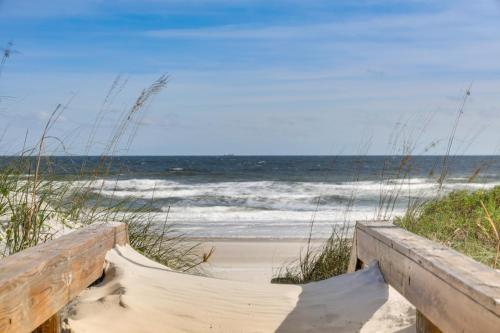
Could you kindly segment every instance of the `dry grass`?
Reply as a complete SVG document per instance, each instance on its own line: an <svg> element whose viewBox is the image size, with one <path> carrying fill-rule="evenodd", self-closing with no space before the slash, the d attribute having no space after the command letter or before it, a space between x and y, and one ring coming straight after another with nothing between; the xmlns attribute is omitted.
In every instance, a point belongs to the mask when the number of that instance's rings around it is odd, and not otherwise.
<svg viewBox="0 0 500 333"><path fill-rule="evenodd" d="M33 148L24 147L18 156L11 156L8 161L4 159L0 168L0 254L6 256L47 241L58 236L61 228L77 228L97 222L117 221L129 224L130 243L139 251L156 261L179 270L195 270L202 263L209 259L212 252L205 254L199 253L197 244L186 244L183 238L167 220L157 225L155 215L148 203L144 204L136 202L131 198L121 199L115 196L103 195L104 178L109 182L112 178L109 172L114 163L113 154L119 150L126 151L131 144L137 130L138 119L152 101L167 85L168 76L162 75L139 94L132 106L123 113L101 155L97 164L88 164L85 158L79 168L79 172L63 176L54 171L51 152L47 150L47 140L55 141L64 148L64 141L49 134L60 116L67 108L71 100L65 105L59 104L51 114L43 129L41 136ZM87 150L92 145L99 126L110 104L122 90L126 82L116 78L107 94L88 139ZM1 66L4 66L8 56L4 54Z"/></svg>
<svg viewBox="0 0 500 333"><path fill-rule="evenodd" d="M408 122L399 122L390 137L389 146L392 152L398 160L396 166L391 159L386 160L380 174L380 181L381 187L377 209L374 215L374 220L391 222L395 219L394 212L397 204L403 200L404 191L408 191L406 216L402 219L396 217L396 221L402 226L415 232L417 228L410 228L415 224L407 222L416 220L426 202L419 199L419 192L412 195L410 182L415 167L414 160L417 144L425 132L427 127L432 122L432 116L423 120L423 126L418 129L410 129ZM320 249L311 250L309 246L312 237L310 231L307 249L304 256L300 256L298 260L282 267L272 282L279 283L305 283L319 280L346 273L352 244L351 235L351 227L355 221L350 221L348 213L355 209L356 197L356 188L345 206L346 216L344 224L334 229L330 237ZM442 188L447 178L451 152L457 129L469 97L471 86L465 92L457 112L457 115L453 124L446 148L446 152L442 160L440 174L437 180L438 190L435 194L436 200L440 197ZM424 154L436 146L438 141L434 141L425 147L421 154ZM434 225L426 224L427 231L439 229L437 221ZM358 182L360 170L355 168L353 181ZM479 176L481 170L479 167L471 177L471 181ZM496 241L497 252L494 263L495 268L498 257L498 250L500 246L500 241ZM495 226L491 217L486 216L491 226ZM487 233L489 238L494 234L497 239L498 233ZM433 176L435 170L429 170L429 177ZM481 254L474 257L484 259ZM315 222L311 221L311 230ZM426 233L420 233L424 235L431 236ZM450 235L448 230L446 235Z"/></svg>

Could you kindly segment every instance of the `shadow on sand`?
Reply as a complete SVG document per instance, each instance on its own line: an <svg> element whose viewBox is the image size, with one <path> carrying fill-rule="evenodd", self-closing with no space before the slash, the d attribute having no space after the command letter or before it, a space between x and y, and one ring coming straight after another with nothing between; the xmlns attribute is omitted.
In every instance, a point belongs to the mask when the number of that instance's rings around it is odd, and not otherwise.
<svg viewBox="0 0 500 333"><path fill-rule="evenodd" d="M336 278L304 285L295 308L285 319L276 332L282 333L301 332L347 332L351 333L360 331L379 308L387 302L389 295L389 288L378 268L378 264L374 263L365 269L351 274L342 275ZM396 329L392 332L411 332L412 328ZM390 321L395 318L386 318Z"/></svg>

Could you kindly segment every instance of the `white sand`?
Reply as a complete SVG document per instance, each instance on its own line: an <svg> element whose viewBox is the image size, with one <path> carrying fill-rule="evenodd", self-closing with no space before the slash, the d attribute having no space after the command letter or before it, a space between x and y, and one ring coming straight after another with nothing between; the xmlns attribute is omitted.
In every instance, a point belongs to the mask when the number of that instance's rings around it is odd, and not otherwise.
<svg viewBox="0 0 500 333"><path fill-rule="evenodd" d="M251 282L258 282L269 283L276 274L282 268L284 264L292 263L298 259L301 253L304 253L307 247L307 242L298 240L217 240L202 243L203 252L208 252L212 247L215 250L208 263L202 267L210 276L224 279ZM321 245L322 241L313 241L310 246L313 249Z"/></svg>
<svg viewBox="0 0 500 333"><path fill-rule="evenodd" d="M386 285L376 266L358 272L303 286L273 285L266 283L252 283L200 277L174 272L144 257L127 246L113 249L107 254L108 267L105 280L100 286L91 288L83 292L74 308L69 323L74 332L214 332L409 332L413 331L411 309L408 303Z"/></svg>

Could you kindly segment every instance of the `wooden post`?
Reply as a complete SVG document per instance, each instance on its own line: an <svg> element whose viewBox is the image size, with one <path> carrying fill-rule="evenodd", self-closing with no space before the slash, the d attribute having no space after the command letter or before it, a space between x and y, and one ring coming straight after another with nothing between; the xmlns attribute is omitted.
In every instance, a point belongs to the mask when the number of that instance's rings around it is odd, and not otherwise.
<svg viewBox="0 0 500 333"><path fill-rule="evenodd" d="M40 326L31 333L60 333L61 329L61 319L58 313L57 313L51 317L45 322Z"/></svg>
<svg viewBox="0 0 500 333"><path fill-rule="evenodd" d="M348 266L348 273L350 273L355 272L358 268L359 264L359 260L357 250L357 243L356 230L355 228L353 235L352 243L351 252L350 258Z"/></svg>
<svg viewBox="0 0 500 333"><path fill-rule="evenodd" d="M419 311L417 309L416 314L416 332L419 333L442 333L442 331L437 327L429 320Z"/></svg>

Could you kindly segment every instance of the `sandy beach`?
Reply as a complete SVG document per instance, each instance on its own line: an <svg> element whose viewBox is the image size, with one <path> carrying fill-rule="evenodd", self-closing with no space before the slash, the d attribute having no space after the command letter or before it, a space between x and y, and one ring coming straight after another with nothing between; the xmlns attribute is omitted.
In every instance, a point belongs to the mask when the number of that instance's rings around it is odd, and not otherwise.
<svg viewBox="0 0 500 333"><path fill-rule="evenodd" d="M500 0L422 1L367 0L363 1L234 1L88 0L70 1L0 0L0 167L0 333L402 333L425 332L500 333L500 69Z"/></svg>
<svg viewBox="0 0 500 333"><path fill-rule="evenodd" d="M373 266L355 273L305 285L277 285L264 282L242 282L268 279L278 261L291 255L301 248L301 242L227 241L216 241L204 246L217 246L219 253L211 264L211 271L216 279L175 272L144 257L128 246L113 248L106 256L107 265L106 276L102 283L83 292L72 306L68 323L73 332L226 332L321 332L325 331L344 332L413 332L414 310L404 299L385 283L377 267ZM240 254L249 259L241 260Z"/></svg>
<svg viewBox="0 0 500 333"><path fill-rule="evenodd" d="M240 239L242 240L228 239L216 239L202 242L201 245L205 253L213 247L215 250L208 263L203 266L208 275L212 277L230 280L252 282L269 283L271 280L285 264L294 262L298 259L301 252L303 253L307 248L307 241L298 239L292 240ZM315 248L322 245L323 240L315 240L310 243L311 248Z"/></svg>

